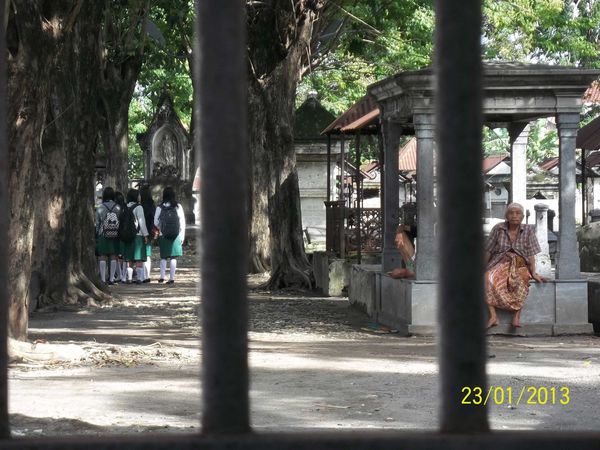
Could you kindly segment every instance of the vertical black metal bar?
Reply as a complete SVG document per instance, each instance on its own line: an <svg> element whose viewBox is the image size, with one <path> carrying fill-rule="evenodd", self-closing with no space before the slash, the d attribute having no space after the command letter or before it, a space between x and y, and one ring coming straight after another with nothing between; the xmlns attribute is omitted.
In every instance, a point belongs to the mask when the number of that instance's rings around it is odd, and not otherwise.
<svg viewBox="0 0 600 450"><path fill-rule="evenodd" d="M8 234L7 236L9 214L0 214L0 350L0 438L8 438L10 434L8 413L7 364L8 360L7 351L8 329L8 293L7 289L8 257ZM0 0L0 12L1 16L0 31L0 211L9 211L8 179L9 161L7 124L8 119L7 100L8 96L7 81L7 56L6 33L6 5L5 0Z"/></svg>
<svg viewBox="0 0 600 450"><path fill-rule="evenodd" d="M384 160L384 144L381 125L379 125L378 130L377 136L378 140L379 156L380 176L380 216L382 221L385 214L384 199L385 198L384 194L385 178L384 173L385 169ZM382 248L383 250L383 221L381 224Z"/></svg>
<svg viewBox="0 0 600 450"><path fill-rule="evenodd" d="M582 225L587 225L587 189L586 166L586 150L581 148L581 158L582 166L581 170L582 184Z"/></svg>
<svg viewBox="0 0 600 450"><path fill-rule="evenodd" d="M244 2L220 2L196 0L196 16L195 31L198 41L196 58L199 92L199 115L196 138L203 184L201 204L203 221L202 241L203 245L202 276L203 331L202 348L203 415L202 425L204 434L241 433L249 431L249 419L247 327L248 317L246 276L248 265L248 223L247 219L248 175L246 124L246 71ZM225 177L210 169L221 165L228 168L229 176Z"/></svg>
<svg viewBox="0 0 600 450"><path fill-rule="evenodd" d="M356 224L357 228L356 232L357 242L357 263L361 265L361 226L362 222L361 207L361 200L362 196L360 168L361 152L360 144L361 138L360 130L358 130L356 136Z"/></svg>
<svg viewBox="0 0 600 450"><path fill-rule="evenodd" d="M331 201L331 135L329 132L327 135L327 201Z"/></svg>
<svg viewBox="0 0 600 450"><path fill-rule="evenodd" d="M340 193L339 200L345 200L345 191L344 193L345 184L345 134L340 134L341 138L340 144L341 144L340 164L341 176Z"/></svg>
<svg viewBox="0 0 600 450"><path fill-rule="evenodd" d="M340 200L344 201L340 203L340 232L339 236L340 244L340 258L345 258L345 234L346 230L345 221L346 217L345 210L346 212L345 185L345 136L342 132L341 137L341 177Z"/></svg>
<svg viewBox="0 0 600 450"><path fill-rule="evenodd" d="M439 148L439 177L441 262L438 312L441 331L438 346L442 395L440 426L442 432L484 432L489 430L486 407L482 405L463 405L461 389L466 386L486 388L486 347L484 323L483 249L482 212L483 179L481 169L482 153L482 73L480 40L482 7L480 0L436 0L435 70L436 74L436 135ZM456 271L457 255L469 255L461 260L461 269Z"/></svg>

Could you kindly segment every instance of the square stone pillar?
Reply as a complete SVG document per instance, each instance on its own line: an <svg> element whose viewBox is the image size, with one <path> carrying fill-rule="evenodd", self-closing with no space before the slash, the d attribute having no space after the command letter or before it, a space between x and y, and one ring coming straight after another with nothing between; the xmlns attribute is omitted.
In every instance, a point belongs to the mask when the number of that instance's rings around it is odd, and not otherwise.
<svg viewBox="0 0 600 450"><path fill-rule="evenodd" d="M511 158L511 184L510 201L518 203L525 207L527 179L526 151L530 129L529 123L516 122L510 124L508 128L511 148L510 150Z"/></svg>
<svg viewBox="0 0 600 450"><path fill-rule="evenodd" d="M536 219L536 236L542 251L535 256L536 260L536 272L545 277L551 277L551 262L549 254L547 213L549 208L547 204L537 204L534 206Z"/></svg>
<svg viewBox="0 0 600 450"><path fill-rule="evenodd" d="M580 279L580 262L577 245L575 215L576 203L576 139L580 118L579 113L558 113L557 118L557 126L559 138L559 235L556 261L556 279Z"/></svg>
<svg viewBox="0 0 600 450"><path fill-rule="evenodd" d="M394 242L396 229L399 223L399 140L401 135L402 129L401 125L388 119L382 121L382 129L384 152L384 192L383 244L382 270L385 272L401 267L402 257Z"/></svg>
<svg viewBox="0 0 600 450"><path fill-rule="evenodd" d="M417 246L415 271L417 280L433 280L437 279L439 257L438 252L437 237L435 232L436 216L434 205L434 116L430 114L415 114L413 120L417 142L417 176Z"/></svg>

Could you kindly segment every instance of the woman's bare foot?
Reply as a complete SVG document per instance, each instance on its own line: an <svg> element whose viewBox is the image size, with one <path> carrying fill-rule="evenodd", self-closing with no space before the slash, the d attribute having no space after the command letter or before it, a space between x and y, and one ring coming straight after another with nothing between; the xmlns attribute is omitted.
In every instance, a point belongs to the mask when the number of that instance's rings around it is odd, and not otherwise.
<svg viewBox="0 0 600 450"><path fill-rule="evenodd" d="M497 317L493 317L488 320L486 327L488 329L492 327L497 326L499 323Z"/></svg>

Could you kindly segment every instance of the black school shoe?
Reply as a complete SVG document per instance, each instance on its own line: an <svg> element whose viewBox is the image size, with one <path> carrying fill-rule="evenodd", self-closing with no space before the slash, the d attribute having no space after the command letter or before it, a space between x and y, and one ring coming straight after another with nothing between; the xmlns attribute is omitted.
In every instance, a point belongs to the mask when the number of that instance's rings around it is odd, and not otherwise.
<svg viewBox="0 0 600 450"><path fill-rule="evenodd" d="M174 282L174 280L171 280L167 281L167 284L173 284Z"/></svg>
<svg viewBox="0 0 600 450"><path fill-rule="evenodd" d="M158 283L164 283L165 280L161 278L158 280Z"/></svg>
<svg viewBox="0 0 600 450"><path fill-rule="evenodd" d="M145 278L147 279L143 280L143 283L150 283L151 281L151 279L149 278Z"/></svg>

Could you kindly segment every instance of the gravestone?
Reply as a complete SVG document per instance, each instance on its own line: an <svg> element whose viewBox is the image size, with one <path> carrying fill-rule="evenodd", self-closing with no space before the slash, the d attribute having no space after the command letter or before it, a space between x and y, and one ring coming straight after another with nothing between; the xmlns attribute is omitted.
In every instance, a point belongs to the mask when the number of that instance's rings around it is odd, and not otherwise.
<svg viewBox="0 0 600 450"><path fill-rule="evenodd" d="M195 200L192 194L192 180L196 171L192 170L193 164L191 157L191 137L175 111L172 99L169 94L165 92L161 96L153 119L146 133L138 134L138 142L144 153L145 181L150 186L153 197L157 203L161 203L164 188L171 185L176 191L178 200L184 209L186 220L190 225L194 223Z"/></svg>

